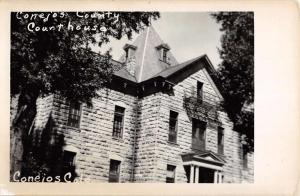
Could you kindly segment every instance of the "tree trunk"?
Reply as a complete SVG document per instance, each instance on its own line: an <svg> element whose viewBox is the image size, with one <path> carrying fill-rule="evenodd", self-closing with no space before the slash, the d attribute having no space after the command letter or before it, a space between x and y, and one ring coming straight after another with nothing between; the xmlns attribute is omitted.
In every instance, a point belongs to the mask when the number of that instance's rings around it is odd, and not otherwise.
<svg viewBox="0 0 300 196"><path fill-rule="evenodd" d="M29 93L21 93L18 99L18 107L17 112L11 124L10 137L10 180L11 182L19 180L22 173L22 169L24 154L26 150L26 146L24 144L28 136L28 132L31 126L33 121L36 114L36 101L38 97L38 90L34 90ZM17 172L20 173L21 174L17 174Z"/></svg>

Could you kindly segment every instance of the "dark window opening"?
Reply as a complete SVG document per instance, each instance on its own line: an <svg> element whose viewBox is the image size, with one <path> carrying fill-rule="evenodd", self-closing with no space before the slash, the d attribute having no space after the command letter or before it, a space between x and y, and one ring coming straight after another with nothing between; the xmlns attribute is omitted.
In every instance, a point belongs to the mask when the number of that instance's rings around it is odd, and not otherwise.
<svg viewBox="0 0 300 196"><path fill-rule="evenodd" d="M167 165L167 171L166 182L169 183L174 183L175 181L175 174L176 166L171 165Z"/></svg>
<svg viewBox="0 0 300 196"><path fill-rule="evenodd" d="M76 154L75 152L67 151L65 150L63 153L62 164L61 179L65 180L64 179L65 174L70 173L71 173L70 179L67 180L73 181L74 180L76 176L75 171L75 158Z"/></svg>
<svg viewBox="0 0 300 196"><path fill-rule="evenodd" d="M65 149L63 156L63 162L65 167L71 167L75 165L74 160L74 159L76 155L76 154L75 152L67 151Z"/></svg>
<svg viewBox="0 0 300 196"><path fill-rule="evenodd" d="M119 161L114 160L110 160L109 176L109 182L119 182L120 166L121 162Z"/></svg>
<svg viewBox="0 0 300 196"><path fill-rule="evenodd" d="M124 121L123 123L124 119L124 116L125 108L119 106L115 106L114 120L113 125L113 133L112 135L113 137L122 138L123 127Z"/></svg>
<svg viewBox="0 0 300 196"><path fill-rule="evenodd" d="M69 112L68 121L67 125L70 126L74 127L79 128L80 122L80 103L78 102L70 102Z"/></svg>
<svg viewBox="0 0 300 196"><path fill-rule="evenodd" d="M248 155L247 151L243 148L243 169L247 169L248 167Z"/></svg>
<svg viewBox="0 0 300 196"><path fill-rule="evenodd" d="M166 49L162 49L162 60L163 62L167 62L167 50Z"/></svg>
<svg viewBox="0 0 300 196"><path fill-rule="evenodd" d="M199 82L197 82L197 97L198 101L202 102L203 98L203 83Z"/></svg>
<svg viewBox="0 0 300 196"><path fill-rule="evenodd" d="M192 148L200 150L205 150L205 142L206 122L201 121L197 119L193 119L192 122Z"/></svg>
<svg viewBox="0 0 300 196"><path fill-rule="evenodd" d="M125 55L126 61L128 59L129 55L129 50L128 47L125 51Z"/></svg>
<svg viewBox="0 0 300 196"><path fill-rule="evenodd" d="M177 135L178 119L178 113L173 111L170 111L169 124L169 132L168 141L171 142L176 143L177 141Z"/></svg>
<svg viewBox="0 0 300 196"><path fill-rule="evenodd" d="M222 127L218 127L218 152L219 154L223 154L224 152L224 129Z"/></svg>
<svg viewBox="0 0 300 196"><path fill-rule="evenodd" d="M186 175L187 179L187 183L193 183L191 182L190 181L190 166L185 165L184 168Z"/></svg>

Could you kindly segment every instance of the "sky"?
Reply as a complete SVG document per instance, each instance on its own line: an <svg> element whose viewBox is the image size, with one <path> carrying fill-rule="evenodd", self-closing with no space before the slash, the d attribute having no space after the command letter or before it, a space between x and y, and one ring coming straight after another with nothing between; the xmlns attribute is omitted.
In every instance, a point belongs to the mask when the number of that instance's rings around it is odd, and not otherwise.
<svg viewBox="0 0 300 196"><path fill-rule="evenodd" d="M169 45L173 54L179 63L186 61L198 56L205 54L208 56L212 63L216 67L221 61L218 52L217 48L220 48L220 38L222 34L219 30L220 26L216 22L209 14L208 12L161 12L161 17L157 20L152 22L152 24L157 33L159 34L163 41ZM124 52L122 47L127 43L132 43L137 35L136 33L129 41L125 35L121 40L111 40L108 44L103 46L101 48L93 48L93 50L98 51L104 52L110 48L112 49L112 53L113 59L118 60Z"/></svg>

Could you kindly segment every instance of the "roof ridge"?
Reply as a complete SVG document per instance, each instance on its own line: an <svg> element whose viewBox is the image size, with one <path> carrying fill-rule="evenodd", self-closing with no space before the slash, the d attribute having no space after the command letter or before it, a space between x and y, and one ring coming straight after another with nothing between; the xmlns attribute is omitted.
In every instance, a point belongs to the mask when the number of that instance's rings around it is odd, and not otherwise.
<svg viewBox="0 0 300 196"><path fill-rule="evenodd" d="M149 27L147 27L146 38L145 37L143 52L142 57L142 61L140 70L138 80L136 81L140 82L142 77L144 62L144 61L146 50L148 40L149 32Z"/></svg>
<svg viewBox="0 0 300 196"><path fill-rule="evenodd" d="M181 66L186 64L187 65L188 65L199 59L203 58L203 57L207 55L205 54L198 56L189 60L185 61L181 63L179 63L173 66L171 66L165 69L153 76L154 77L158 76L162 73L166 71L169 71L177 68Z"/></svg>

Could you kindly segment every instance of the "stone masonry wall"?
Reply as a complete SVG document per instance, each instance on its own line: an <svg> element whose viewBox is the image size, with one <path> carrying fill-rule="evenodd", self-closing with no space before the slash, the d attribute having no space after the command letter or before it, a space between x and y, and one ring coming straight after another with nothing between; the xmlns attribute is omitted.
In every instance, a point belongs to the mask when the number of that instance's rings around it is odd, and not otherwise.
<svg viewBox="0 0 300 196"><path fill-rule="evenodd" d="M135 182L154 182L156 158L157 154L156 153L156 142L157 144L156 131L160 124L160 120L158 115L161 105L161 100L160 93L157 93L144 98L139 101L139 111L137 139L136 153L135 170Z"/></svg>
<svg viewBox="0 0 300 196"><path fill-rule="evenodd" d="M76 151L75 165L78 176L78 180L98 182L108 182L109 167L110 159L121 160L120 178L120 182L129 182L132 169L133 144L135 128L136 110L137 101L136 98L122 93L106 89L104 89L99 92L101 99L93 99L93 107L89 107L84 104L81 107L81 117L80 128L76 128L67 126L69 107L66 100L62 99L57 96L53 99L52 117L54 121L54 127L57 131L59 133L64 135L65 148L69 150ZM123 138L119 139L112 137L115 104L125 108L124 126L123 133ZM40 101L37 105L41 105Z"/></svg>
<svg viewBox="0 0 300 196"><path fill-rule="evenodd" d="M181 155L192 151L191 147L192 143L192 123L183 106L183 98L184 94L190 95L195 89L198 81L203 83L204 100L212 103L216 103L220 102L220 98L207 73L206 70L202 69L174 86L174 95L170 95L162 93L156 93L140 99L135 97L111 90L107 89L103 89L99 92L100 98L93 100L93 107L89 107L82 103L80 128L76 128L67 126L69 107L66 100L62 99L57 96L51 96L38 100L37 105L37 109L36 128L41 127L46 124L50 114L54 121L54 127L57 132L64 135L65 149L72 149L77 152L75 162L76 168L76 172L79 176L80 180L98 182L108 182L109 165L110 159L121 160L120 182L131 182L131 171L134 171L134 182L165 182L166 178L167 164L176 165L176 182L188 182L183 165ZM223 173L225 183L253 182L253 154L248 154L248 168L243 168L242 152L239 133L232 130L233 125L224 112L219 112L219 119L224 129L224 156L226 160ZM112 138L114 112L115 104L125 108L125 113L123 135L121 139ZM217 126L212 124L208 123L206 134L206 149L211 151L217 154ZM177 143L168 143L169 121L170 109L178 113L178 124ZM132 168L133 159L134 158L134 168Z"/></svg>
<svg viewBox="0 0 300 196"><path fill-rule="evenodd" d="M166 94L158 95L161 100L161 106L159 110L159 117L160 121L158 129L156 131L156 144L155 149L157 157L156 164L156 174L153 180L157 182L165 182L166 178L167 164L174 165L176 166L176 182L187 182L187 180L183 166L181 155L192 151L191 147L192 135L192 124L183 107L183 97L184 93L191 94L191 90L196 88L198 80L203 83L204 100L210 102L215 103L220 101L220 98L217 94L215 88L214 88L206 70L203 69L195 73L181 82L174 87L174 97ZM224 166L224 177L223 182L228 183L238 183L244 181L253 182L253 160L253 156L249 156L248 170L243 170L242 161L242 152L240 144L240 134L232 130L233 125L232 124L224 112L219 112L219 118L222 123L222 127L224 128L224 155L227 163ZM178 113L178 124L177 143L175 144L168 142L169 123L169 117L170 109ZM211 125L208 124L206 131L206 149L211 151L217 154L217 126Z"/></svg>

